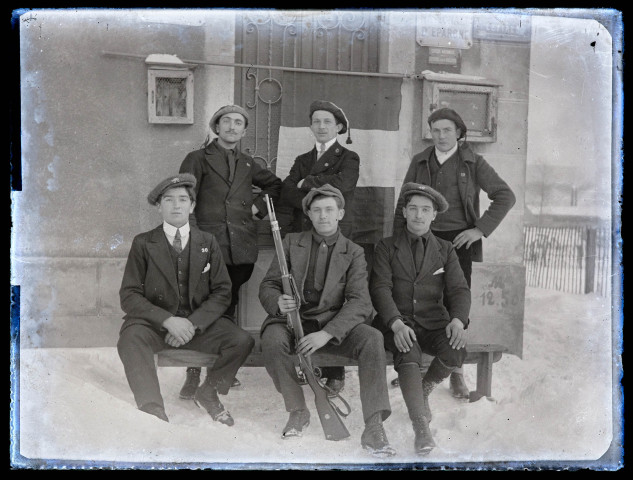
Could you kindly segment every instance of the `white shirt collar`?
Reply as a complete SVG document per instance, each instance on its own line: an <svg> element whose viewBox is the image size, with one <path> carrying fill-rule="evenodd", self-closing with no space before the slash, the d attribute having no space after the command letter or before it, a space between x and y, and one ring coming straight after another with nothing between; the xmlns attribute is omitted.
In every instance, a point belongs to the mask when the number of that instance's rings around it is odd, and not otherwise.
<svg viewBox="0 0 633 480"><path fill-rule="evenodd" d="M335 137L329 141L325 143L325 150L329 149L337 140L337 138ZM320 151L320 147L321 143L320 142L316 142L315 145L317 152Z"/></svg>
<svg viewBox="0 0 633 480"><path fill-rule="evenodd" d="M436 157L439 163L442 164L455 153L458 147L458 146L457 142L452 149L446 152L442 152L435 148L435 151Z"/></svg>
<svg viewBox="0 0 633 480"><path fill-rule="evenodd" d="M163 229L170 239L175 237L177 228L167 222L163 222ZM190 230L190 226L188 222L186 224L179 228L182 241L183 239L183 247L184 245L184 239L188 237Z"/></svg>

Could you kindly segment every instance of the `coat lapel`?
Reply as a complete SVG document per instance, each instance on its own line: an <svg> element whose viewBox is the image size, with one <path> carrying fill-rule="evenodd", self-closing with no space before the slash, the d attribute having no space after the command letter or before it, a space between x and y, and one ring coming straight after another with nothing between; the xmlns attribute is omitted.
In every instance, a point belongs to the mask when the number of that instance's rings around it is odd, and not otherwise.
<svg viewBox="0 0 633 480"><path fill-rule="evenodd" d="M150 240L147 245L148 252L152 260L167 280L168 284L178 293L176 273L171 260L171 254L169 250L170 246L166 238L161 225L153 230Z"/></svg>
<svg viewBox="0 0 633 480"><path fill-rule="evenodd" d="M415 279L416 275L415 268L415 264L407 238L406 234L402 230L398 235L394 243L394 247L396 248L395 259L401 266L403 271L406 272L410 279ZM426 260L426 253L425 258Z"/></svg>
<svg viewBox="0 0 633 480"><path fill-rule="evenodd" d="M248 158L240 152L239 152L236 158L236 168L233 181L229 188L229 195L230 195L239 189L240 184L244 182L248 177L248 175L251 170L251 164L252 160Z"/></svg>
<svg viewBox="0 0 633 480"><path fill-rule="evenodd" d="M206 245L199 230L191 227L189 243L190 241L189 277L188 281L189 291L189 300L191 306L198 282L201 278L202 272L208 261L209 255L209 245Z"/></svg>
<svg viewBox="0 0 633 480"><path fill-rule="evenodd" d="M328 267L328 269L325 282L321 296L321 303L328 299L329 291L333 289L347 270L351 261L350 256L347 251L347 244L344 237L339 232L339 237L334 246Z"/></svg>
<svg viewBox="0 0 633 480"><path fill-rule="evenodd" d="M443 266L443 263L440 256L440 247L435 236L430 234L426 246L422 268L417 277L418 281L427 275L432 275L435 271Z"/></svg>
<svg viewBox="0 0 633 480"><path fill-rule="evenodd" d="M303 293L307 272L310 255L312 239L311 231L305 231L301 233L296 244L290 244L289 251L289 256L290 270L298 284L298 292L304 302Z"/></svg>
<svg viewBox="0 0 633 480"><path fill-rule="evenodd" d="M337 140L322 156L321 158L315 161L312 167L310 174L312 175L320 173L328 168L335 163L339 161L339 159L342 154L342 148ZM314 159L316 159L316 146L313 150Z"/></svg>

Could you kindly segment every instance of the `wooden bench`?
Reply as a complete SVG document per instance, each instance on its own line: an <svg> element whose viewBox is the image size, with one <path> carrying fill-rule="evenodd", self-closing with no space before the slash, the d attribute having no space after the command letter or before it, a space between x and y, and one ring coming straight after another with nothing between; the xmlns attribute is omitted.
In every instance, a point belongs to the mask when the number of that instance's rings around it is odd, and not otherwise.
<svg viewBox="0 0 633 480"><path fill-rule="evenodd" d="M501 359L502 355L507 349L501 345L489 344L473 344L466 347L468 354L465 361L466 364L477 364L477 381L476 390L470 392L470 401L474 402L484 396L491 397L492 374L493 364ZM172 348L163 350L157 354L157 365L161 367L212 367L218 355L208 354L192 350ZM358 366L357 361L343 356L318 352L312 355L313 366ZM245 362L243 366L260 367L264 366L259 340L259 333L253 334L256 342L255 347ZM387 365L393 365L393 360L391 352L385 351Z"/></svg>

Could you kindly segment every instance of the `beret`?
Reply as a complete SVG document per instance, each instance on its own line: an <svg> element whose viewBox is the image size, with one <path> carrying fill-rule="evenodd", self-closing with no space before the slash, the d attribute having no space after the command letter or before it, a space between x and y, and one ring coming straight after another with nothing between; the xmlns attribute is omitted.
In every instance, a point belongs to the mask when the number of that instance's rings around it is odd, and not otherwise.
<svg viewBox="0 0 633 480"><path fill-rule="evenodd" d="M422 184L411 182L407 182L402 188L400 196L406 201L411 195L421 195L430 198L435 204L439 213L445 212L449 206L447 201L444 196L429 186Z"/></svg>
<svg viewBox="0 0 633 480"><path fill-rule="evenodd" d="M310 108L310 112L309 116L311 120L314 112L318 110L322 110L327 111L333 114L337 122L343 125L342 129L337 133L342 134L346 133L349 126L348 120L343 110L333 103L328 101L322 100L316 100L311 103Z"/></svg>
<svg viewBox="0 0 633 480"><path fill-rule="evenodd" d="M320 187L311 189L302 200L302 204L303 210L306 215L308 214L309 208L314 197L318 195L322 195L339 198L340 200L341 208L344 208L345 204L344 198L340 190L334 187L329 184L326 184Z"/></svg>
<svg viewBox="0 0 633 480"><path fill-rule="evenodd" d="M161 195L167 190L171 188L182 187L195 187L196 183L196 177L189 173L181 173L169 177L160 182L149 194L146 198L151 205L155 205L158 201Z"/></svg>
<svg viewBox="0 0 633 480"><path fill-rule="evenodd" d="M439 120L445 119L453 121L458 129L460 129L461 134L460 138L465 137L467 132L467 128L461 117L453 109L447 108L441 108L434 111L429 115L428 120L428 124L430 127L432 123Z"/></svg>
<svg viewBox="0 0 633 480"><path fill-rule="evenodd" d="M209 125L214 132L213 128L215 124L219 121L222 116L231 113L239 113L244 117L245 121L245 126L248 127L249 116L245 109L237 105L225 105L215 112L210 121Z"/></svg>

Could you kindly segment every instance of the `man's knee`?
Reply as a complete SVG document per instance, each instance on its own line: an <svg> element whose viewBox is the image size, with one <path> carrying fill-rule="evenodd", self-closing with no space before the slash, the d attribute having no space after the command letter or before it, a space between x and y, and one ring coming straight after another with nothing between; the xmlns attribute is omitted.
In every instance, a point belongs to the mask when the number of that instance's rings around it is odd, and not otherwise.
<svg viewBox="0 0 633 480"><path fill-rule="evenodd" d="M270 324L265 328L261 335L261 346L262 352L281 351L289 351L290 347L290 343L286 331L285 325Z"/></svg>
<svg viewBox="0 0 633 480"><path fill-rule="evenodd" d="M446 349L438 356L442 362L444 364L449 367L458 368L462 366L466 358L467 354L466 349L464 348L457 350L450 347Z"/></svg>

